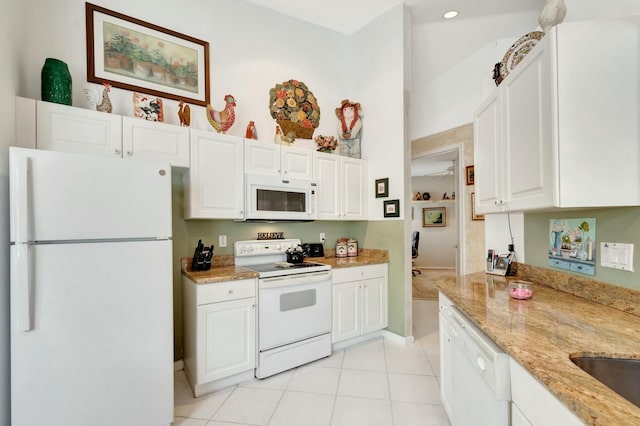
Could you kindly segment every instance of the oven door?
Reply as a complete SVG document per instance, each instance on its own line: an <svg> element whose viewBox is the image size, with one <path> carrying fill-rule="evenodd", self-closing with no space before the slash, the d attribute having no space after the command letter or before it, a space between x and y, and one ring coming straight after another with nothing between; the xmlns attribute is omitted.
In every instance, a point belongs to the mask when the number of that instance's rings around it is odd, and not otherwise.
<svg viewBox="0 0 640 426"><path fill-rule="evenodd" d="M262 351L327 333L331 332L331 271L321 271L323 272L308 273L278 277L259 279L259 307L258 311L259 323L259 350Z"/></svg>
<svg viewBox="0 0 640 426"><path fill-rule="evenodd" d="M306 180L284 178L277 176L263 176L247 174L246 179L246 220L283 220L310 221L316 219L316 184Z"/></svg>

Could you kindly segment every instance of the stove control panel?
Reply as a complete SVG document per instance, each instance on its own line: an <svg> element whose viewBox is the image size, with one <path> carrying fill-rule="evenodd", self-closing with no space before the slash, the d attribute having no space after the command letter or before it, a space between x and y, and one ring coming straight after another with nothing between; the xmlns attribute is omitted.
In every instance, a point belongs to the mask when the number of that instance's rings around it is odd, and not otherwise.
<svg viewBox="0 0 640 426"><path fill-rule="evenodd" d="M238 241L234 243L234 253L235 257L256 256L284 253L287 249L298 246L300 243L300 239L284 239L280 240L260 240Z"/></svg>

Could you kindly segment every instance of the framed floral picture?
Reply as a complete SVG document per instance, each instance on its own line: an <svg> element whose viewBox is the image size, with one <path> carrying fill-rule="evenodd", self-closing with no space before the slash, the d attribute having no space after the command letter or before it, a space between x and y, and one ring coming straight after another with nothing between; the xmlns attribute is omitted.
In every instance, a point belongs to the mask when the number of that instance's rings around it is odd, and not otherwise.
<svg viewBox="0 0 640 426"><path fill-rule="evenodd" d="M377 179L375 182L375 194L376 198L381 198L390 196L389 195L389 178L384 178L382 179Z"/></svg>
<svg viewBox="0 0 640 426"><path fill-rule="evenodd" d="M204 41L86 2L87 80L96 83L109 83L114 87L137 92L142 92L159 97L185 101L197 105L206 106L209 102L209 43Z"/></svg>
<svg viewBox="0 0 640 426"><path fill-rule="evenodd" d="M387 200L389 201L384 201L384 217L400 217L399 200Z"/></svg>
<svg viewBox="0 0 640 426"><path fill-rule="evenodd" d="M471 166L467 166L465 170L466 170L466 185L474 185L475 181L474 172L474 167L472 164Z"/></svg>

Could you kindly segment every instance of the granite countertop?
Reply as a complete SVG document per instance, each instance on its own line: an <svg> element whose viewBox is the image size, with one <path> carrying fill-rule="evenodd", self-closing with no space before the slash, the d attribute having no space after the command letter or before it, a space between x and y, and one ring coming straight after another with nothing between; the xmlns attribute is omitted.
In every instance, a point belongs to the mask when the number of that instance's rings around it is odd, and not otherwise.
<svg viewBox="0 0 640 426"><path fill-rule="evenodd" d="M192 258L182 258L181 262L182 274L197 284L207 284L237 280L257 278L259 274L248 268L234 265L234 261L233 256L227 255L222 256L214 256L211 269L204 271L192 271L190 267ZM359 249L359 256L354 257L340 258L333 257L336 250L329 249L326 251L327 257L310 258L306 258L306 261L320 263L331 266L331 268L337 268L361 266L384 263L388 262L388 250L364 249Z"/></svg>
<svg viewBox="0 0 640 426"><path fill-rule="evenodd" d="M596 302L597 297L586 294L590 290L583 288L584 298L558 290L556 285L544 285L539 281L533 281L534 294L531 300L513 300L508 295L506 289L509 280L527 278L522 276L506 278L480 273L441 279L436 286L448 297L477 325L504 350L526 369L566 406L588 425L607 425L640 424L640 409L573 364L569 357L573 355L579 355L636 359L640 358L640 319L636 311L632 313Z"/></svg>

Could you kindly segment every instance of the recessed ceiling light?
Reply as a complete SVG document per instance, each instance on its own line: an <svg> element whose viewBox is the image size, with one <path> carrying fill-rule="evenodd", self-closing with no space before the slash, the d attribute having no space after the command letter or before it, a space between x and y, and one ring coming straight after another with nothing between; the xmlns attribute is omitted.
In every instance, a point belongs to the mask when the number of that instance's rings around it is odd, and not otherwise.
<svg viewBox="0 0 640 426"><path fill-rule="evenodd" d="M444 19L451 19L457 16L458 16L459 12L456 10L451 10L444 13L443 16Z"/></svg>

